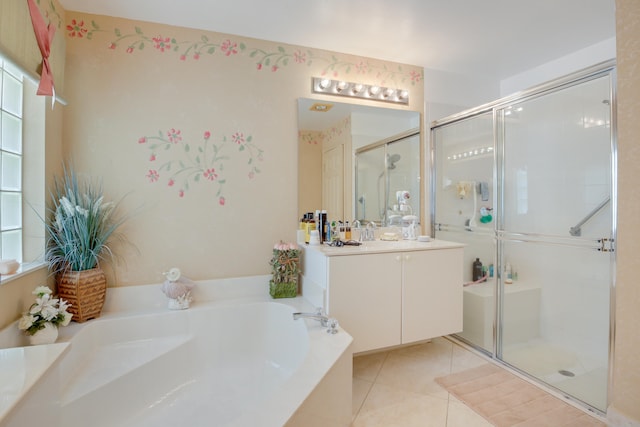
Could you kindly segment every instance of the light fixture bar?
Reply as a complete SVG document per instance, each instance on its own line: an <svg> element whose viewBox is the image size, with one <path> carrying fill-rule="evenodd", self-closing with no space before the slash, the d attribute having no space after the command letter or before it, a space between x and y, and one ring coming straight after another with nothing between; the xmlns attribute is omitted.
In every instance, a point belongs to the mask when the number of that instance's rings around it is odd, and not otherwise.
<svg viewBox="0 0 640 427"><path fill-rule="evenodd" d="M356 83L317 77L312 77L312 92L316 93L349 97L408 105L409 101L409 94L407 90Z"/></svg>

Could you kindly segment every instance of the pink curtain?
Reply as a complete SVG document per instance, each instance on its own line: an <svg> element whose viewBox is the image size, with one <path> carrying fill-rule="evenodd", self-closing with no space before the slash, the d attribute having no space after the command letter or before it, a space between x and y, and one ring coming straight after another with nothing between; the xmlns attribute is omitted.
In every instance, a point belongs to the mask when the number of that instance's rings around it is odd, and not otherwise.
<svg viewBox="0 0 640 427"><path fill-rule="evenodd" d="M28 5L33 27L38 46L42 56L42 67L40 83L37 91L37 95L43 95L54 96L54 88L53 77L49 61L50 50L52 41L55 33L55 26L50 23L47 25L37 6L33 0L27 0Z"/></svg>

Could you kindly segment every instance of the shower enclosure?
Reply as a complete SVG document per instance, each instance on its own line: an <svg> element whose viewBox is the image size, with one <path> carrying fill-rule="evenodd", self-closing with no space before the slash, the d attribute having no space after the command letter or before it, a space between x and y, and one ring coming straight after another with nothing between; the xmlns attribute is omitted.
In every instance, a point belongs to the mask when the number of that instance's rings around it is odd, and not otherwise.
<svg viewBox="0 0 640 427"><path fill-rule="evenodd" d="M432 232L435 237L465 243L464 323L459 338L523 373L598 411L606 411L610 357L615 258L616 157L614 105L615 69L613 63L606 63L534 89L434 123L432 129ZM483 278L472 281L472 266L476 258L483 264Z"/></svg>
<svg viewBox="0 0 640 427"><path fill-rule="evenodd" d="M359 220L363 226L371 221L384 226L402 224L402 218L408 215L415 215L418 223L420 216L420 137L419 130L415 129L360 148L356 150L355 159L355 218Z"/></svg>

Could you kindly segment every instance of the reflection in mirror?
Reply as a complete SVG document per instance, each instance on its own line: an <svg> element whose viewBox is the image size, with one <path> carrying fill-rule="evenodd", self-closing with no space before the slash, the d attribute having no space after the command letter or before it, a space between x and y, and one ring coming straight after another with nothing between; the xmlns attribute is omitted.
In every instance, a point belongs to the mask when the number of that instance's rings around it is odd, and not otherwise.
<svg viewBox="0 0 640 427"><path fill-rule="evenodd" d="M418 128L362 148L356 150L356 173L355 194L356 202L355 206L356 218L362 223L373 221L380 225L391 226L395 225L400 226L409 221L420 222L420 141Z"/></svg>
<svg viewBox="0 0 640 427"><path fill-rule="evenodd" d="M355 213L358 202L354 190L355 182L354 153L359 149L387 140L392 137L420 127L420 112L301 98L298 101L298 126L299 134L298 167L298 212L300 219L305 212L314 212L319 209L326 209L329 220L352 220L358 217L369 216L369 212ZM405 167L414 168L415 176L419 176L420 160L420 135L415 137L417 144L417 152L411 162L408 153L405 158ZM408 188L412 193L412 208L420 210L420 191ZM367 209L381 210L376 205L366 201ZM384 156L382 166L377 169L377 176L384 170ZM382 185L386 185L387 180L385 176ZM395 199L395 194L388 196ZM389 177L391 184L394 178ZM388 205L393 206L393 200Z"/></svg>

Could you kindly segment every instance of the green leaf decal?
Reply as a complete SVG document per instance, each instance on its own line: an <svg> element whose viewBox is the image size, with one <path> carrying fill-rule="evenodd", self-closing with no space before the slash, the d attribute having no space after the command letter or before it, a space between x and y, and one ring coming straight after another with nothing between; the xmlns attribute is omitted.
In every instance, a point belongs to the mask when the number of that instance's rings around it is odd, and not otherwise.
<svg viewBox="0 0 640 427"><path fill-rule="evenodd" d="M285 49L283 47L279 46L278 49L279 52L281 53L285 53Z"/></svg>
<svg viewBox="0 0 640 427"><path fill-rule="evenodd" d="M207 43L209 40L207 36L206 35L202 35L201 40L205 43Z"/></svg>
<svg viewBox="0 0 640 427"><path fill-rule="evenodd" d="M91 22L92 27L96 30L99 30L99 27L97 23L93 20Z"/></svg>
<svg viewBox="0 0 640 427"><path fill-rule="evenodd" d="M215 52L215 47L210 47L207 51L207 53L212 54Z"/></svg>
<svg viewBox="0 0 640 427"><path fill-rule="evenodd" d="M189 152L190 151L190 147L189 144L186 144L184 148L185 152Z"/></svg>
<svg viewBox="0 0 640 427"><path fill-rule="evenodd" d="M120 37L121 36L121 32L117 27L116 29L115 27L114 32L117 37Z"/></svg>
<svg viewBox="0 0 640 427"><path fill-rule="evenodd" d="M135 27L135 31L138 35L142 35L143 33L140 27L136 26Z"/></svg>

